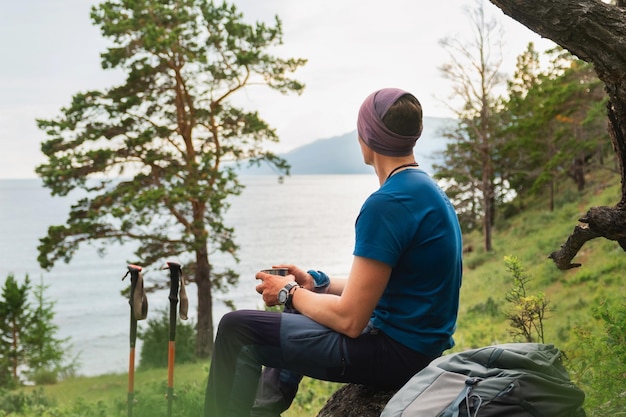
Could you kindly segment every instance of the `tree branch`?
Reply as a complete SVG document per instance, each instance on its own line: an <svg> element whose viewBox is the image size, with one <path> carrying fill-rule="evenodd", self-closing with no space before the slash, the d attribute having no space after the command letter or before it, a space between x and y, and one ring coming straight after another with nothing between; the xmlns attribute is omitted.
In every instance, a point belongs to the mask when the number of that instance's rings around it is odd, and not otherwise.
<svg viewBox="0 0 626 417"><path fill-rule="evenodd" d="M578 220L586 225L577 225L574 230L560 249L551 253L548 257L553 260L559 269L564 270L571 269L582 265L579 263L571 263L571 261L586 242L599 237L603 237L607 239L617 241L626 252L626 212L622 209L618 207L610 207L603 206L599 207L592 207L585 216Z"/></svg>

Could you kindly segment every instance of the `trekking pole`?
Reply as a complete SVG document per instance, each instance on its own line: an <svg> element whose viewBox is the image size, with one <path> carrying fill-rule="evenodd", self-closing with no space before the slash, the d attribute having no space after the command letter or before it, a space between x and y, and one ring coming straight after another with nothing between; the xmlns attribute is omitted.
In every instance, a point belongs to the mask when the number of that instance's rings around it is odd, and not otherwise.
<svg viewBox="0 0 626 417"><path fill-rule="evenodd" d="M135 265L128 265L128 270L122 279L123 280L130 274L131 280L129 300L130 310L130 349L129 358L128 381L127 408L128 417L132 417L133 413L134 397L134 382L135 360L135 349L137 333L137 321L144 319L147 315L147 300L143 288L142 267Z"/></svg>
<svg viewBox="0 0 626 417"><path fill-rule="evenodd" d="M177 317L176 309L179 299L179 289L181 297L181 318L187 319L187 310L186 312L187 300L186 294L184 291L184 283L181 279L182 272L181 265L175 262L167 262L165 269L169 269L170 273L170 291L169 295L170 307L169 334L168 353L168 384L167 389L168 409L167 416L172 417L172 405L174 398L173 384L174 378L175 344ZM182 310L184 301L185 311Z"/></svg>

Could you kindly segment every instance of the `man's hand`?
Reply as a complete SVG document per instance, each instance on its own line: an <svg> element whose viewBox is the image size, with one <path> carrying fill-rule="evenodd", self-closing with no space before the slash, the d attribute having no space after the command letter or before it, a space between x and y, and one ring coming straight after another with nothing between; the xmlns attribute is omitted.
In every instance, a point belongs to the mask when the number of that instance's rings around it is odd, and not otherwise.
<svg viewBox="0 0 626 417"><path fill-rule="evenodd" d="M304 270L294 265L288 264L274 265L273 267L278 268L288 268L288 273L294 277L296 282L301 286L306 289L312 291L315 286L315 282L313 279L313 277Z"/></svg>
<svg viewBox="0 0 626 417"><path fill-rule="evenodd" d="M278 301L278 292L290 282L294 281L295 277L291 275L284 276L274 275L262 272L258 272L254 277L262 282L256 286L256 291L261 294L264 302L267 306L274 306L280 304Z"/></svg>

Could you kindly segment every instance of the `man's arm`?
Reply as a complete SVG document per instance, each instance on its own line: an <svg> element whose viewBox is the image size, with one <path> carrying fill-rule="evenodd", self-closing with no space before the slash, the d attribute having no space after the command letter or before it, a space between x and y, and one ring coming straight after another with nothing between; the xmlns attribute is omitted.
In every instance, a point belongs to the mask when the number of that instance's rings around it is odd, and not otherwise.
<svg viewBox="0 0 626 417"><path fill-rule="evenodd" d="M347 282L347 278L337 278L331 277L330 279L330 283L326 292L328 294L336 295L340 295L342 294L344 289Z"/></svg>
<svg viewBox="0 0 626 417"><path fill-rule="evenodd" d="M381 262L357 256L354 260L349 277L341 283L336 280L331 280L330 294L318 294L308 291L295 291L292 302L294 307L303 314L320 323L336 331L353 338L358 336L366 326L388 282L392 267ZM340 289L340 295L334 295Z"/></svg>

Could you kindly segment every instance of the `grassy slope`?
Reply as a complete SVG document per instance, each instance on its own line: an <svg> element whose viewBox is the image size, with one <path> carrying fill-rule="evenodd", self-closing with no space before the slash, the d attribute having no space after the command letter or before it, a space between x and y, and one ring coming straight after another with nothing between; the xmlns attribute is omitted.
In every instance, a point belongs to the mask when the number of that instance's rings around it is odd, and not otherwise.
<svg viewBox="0 0 626 417"><path fill-rule="evenodd" d="M93 377L75 377L54 385L39 387L22 387L14 393L23 392L30 396L36 390L43 389L43 395L52 400L53 406L43 407L47 410L42 414L33 409L21 415L31 417L108 416L127 416L128 379L126 374L107 374ZM200 416L202 411L204 392L208 370L208 363L176 365L174 390L176 398L173 403L173 417ZM135 417L153 417L157 415L166 415L167 401L165 395L167 391L167 369L153 369L149 370L138 370L135 375L134 393L135 403L133 413ZM298 417L315 416L332 394L342 385L305 378L302 383L297 397L292 406L283 416L288 417Z"/></svg>
<svg viewBox="0 0 626 417"><path fill-rule="evenodd" d="M478 233L465 236L465 244L473 246L473 251L465 256L465 271L455 351L478 346L511 341L503 314L506 307L504 296L512 281L503 261L504 255L518 256L531 279L529 289L531 293L545 292L554 310L546 322L546 343L552 343L567 351L576 342L572 329L577 326L595 328L590 312L592 307L611 297L622 297L626 295L621 276L626 268L626 256L617 243L599 239L587 243L574 261L583 263L583 267L564 272L557 269L546 256L560 246L578 223L577 219L592 206L613 205L620 199L620 186L617 176L590 179L583 196L564 186L558 193L557 209L553 212L548 211L546 199L538 198L528 201L524 213L499 222L494 230L493 253L485 253L482 249L482 238ZM71 379L44 389L45 395L55 399L60 408L69 407L80 398L88 404L103 402L116 411L106 415L125 415L125 404L128 378L123 374ZM315 416L328 397L339 385L305 379L294 404L284 417ZM165 370L138 371L135 380L136 399L156 403L155 407L165 413L166 401L163 397L167 375ZM176 366L175 387L177 392L195 391L195 402L200 402L208 367L204 364ZM196 404L194 410L185 415L195 415L200 405ZM181 409L183 398L174 406Z"/></svg>
<svg viewBox="0 0 626 417"><path fill-rule="evenodd" d="M92 377L75 377L54 385L44 386L44 394L55 399L59 408L69 407L79 398L91 404L101 401L108 404L126 400L128 391L128 381L127 374L108 374ZM161 390L164 396L167 391L167 369L151 369L149 370L138 370L135 375L134 387L135 397L138 401L142 398L142 391L157 391ZM176 365L174 379L175 388L182 389L189 386L205 384L208 371L208 363L191 364ZM164 410L166 406L166 400L163 398ZM34 387L27 387L26 390L31 391Z"/></svg>
<svg viewBox="0 0 626 417"><path fill-rule="evenodd" d="M523 213L497 224L493 240L494 251L486 254L482 247L483 238L478 233L465 236L465 244L473 247L473 252L466 255L464 259L466 267L462 292L461 309L456 337L457 345L456 350L471 348L481 345L511 341L503 314L507 307L504 295L511 288L512 278L506 269L503 256L511 255L519 258L531 279L529 286L530 294L544 292L554 310L549 315L545 323L545 341L556 345L566 350L572 341L572 329L577 326L593 328L590 309L608 298L623 297L626 293L620 282L626 266L626 256L617 243L603 239L596 239L585 244L573 262L583 263L581 267L565 271L559 271L547 256L563 244L580 218L592 206L613 205L620 200L620 185L617 177L591 179L583 196L565 187L559 194L555 211L549 212L547 201L537 198L531 202Z"/></svg>

